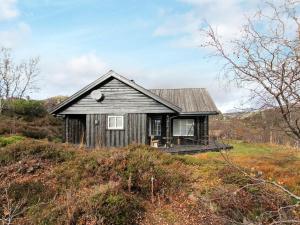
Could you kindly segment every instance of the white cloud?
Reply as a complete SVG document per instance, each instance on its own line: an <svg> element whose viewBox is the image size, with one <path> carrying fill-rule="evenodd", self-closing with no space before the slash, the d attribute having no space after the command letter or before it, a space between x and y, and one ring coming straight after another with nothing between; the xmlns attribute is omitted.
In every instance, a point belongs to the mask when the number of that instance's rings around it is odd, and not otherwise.
<svg viewBox="0 0 300 225"><path fill-rule="evenodd" d="M8 20L17 17L19 14L19 9L18 11L16 4L17 6L17 0L0 0L0 21L4 20Z"/></svg>
<svg viewBox="0 0 300 225"><path fill-rule="evenodd" d="M239 33L241 27L244 23L247 16L252 14L257 7L260 1L256 0L247 1L239 0L181 0L181 2L190 6L189 10L183 13L177 13L171 12L168 14L162 14L163 23L154 31L154 35L159 36L174 36L176 40L171 43L181 47L198 47L201 42L201 39L199 29L204 26L204 22L206 21L211 25L218 30L218 34L225 39L230 39L236 37Z"/></svg>
<svg viewBox="0 0 300 225"><path fill-rule="evenodd" d="M42 62L41 69L42 71L40 81L40 86L46 88L43 88L43 93L39 93L37 96L44 98L52 96L61 95L69 95L79 90L86 85L95 80L105 73L109 70L107 63L100 57L93 53L87 53L70 59L59 62L52 62L47 61ZM57 61L61 61L58 58Z"/></svg>
<svg viewBox="0 0 300 225"><path fill-rule="evenodd" d="M78 75L76 76L80 76L88 74L98 73L103 71L107 66L105 62L99 57L93 53L89 53L89 54L82 55L78 57L74 58L73 58L67 62L66 67L66 69L72 73Z"/></svg>
<svg viewBox="0 0 300 225"><path fill-rule="evenodd" d="M29 25L27 23L21 22L20 22L13 28L6 30L4 30L0 31L0 46L9 47L9 48L13 48L20 44L20 43L24 43L25 40L29 37L31 33L31 29Z"/></svg>

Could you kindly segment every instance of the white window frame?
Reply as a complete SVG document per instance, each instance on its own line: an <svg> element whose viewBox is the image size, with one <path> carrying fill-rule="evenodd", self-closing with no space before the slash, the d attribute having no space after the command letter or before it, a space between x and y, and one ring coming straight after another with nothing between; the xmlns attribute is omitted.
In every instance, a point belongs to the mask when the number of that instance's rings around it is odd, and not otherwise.
<svg viewBox="0 0 300 225"><path fill-rule="evenodd" d="M193 119L174 119L173 122L173 135L174 137L187 136L194 136L195 129L194 128L195 120ZM179 121L179 133L175 134L174 131L174 124L176 120ZM184 131L186 130L186 126L189 126L189 130L191 125L193 126L193 132L192 132L189 134L185 134ZM192 121L192 123L190 123L187 121Z"/></svg>
<svg viewBox="0 0 300 225"><path fill-rule="evenodd" d="M124 116L118 116L110 115L112 116L108 116L107 123L107 129L110 130L120 130L124 129ZM109 124L110 119L114 119L115 121L115 126L110 126L110 122ZM117 126L117 118L121 118L121 126Z"/></svg>

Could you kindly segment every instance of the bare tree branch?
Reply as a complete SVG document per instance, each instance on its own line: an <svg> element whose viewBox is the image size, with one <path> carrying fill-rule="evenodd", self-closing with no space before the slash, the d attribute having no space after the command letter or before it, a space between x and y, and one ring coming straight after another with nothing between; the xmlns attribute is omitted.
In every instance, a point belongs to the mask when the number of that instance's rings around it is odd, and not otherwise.
<svg viewBox="0 0 300 225"><path fill-rule="evenodd" d="M20 63L16 63L11 54L11 50L3 47L0 51L0 114L3 108L4 100L15 98L23 98L27 95L32 91L37 90L36 81L38 76L40 72L38 65L39 65L39 58L31 58L26 61Z"/></svg>
<svg viewBox="0 0 300 225"><path fill-rule="evenodd" d="M252 98L258 104L258 108L272 108L279 111L284 122L287 133L296 139L300 140L300 132L299 125L300 113L299 114L300 105L300 26L296 9L299 3L298 1L285 0L282 4L276 5L271 2L266 1L264 10L258 10L253 17L247 19L247 23L242 27L241 34L237 39L229 40L224 40L209 23L200 31L206 41L202 46L213 50L213 56L219 57L223 59L225 63L224 75L237 83L239 86L246 87L253 93Z"/></svg>

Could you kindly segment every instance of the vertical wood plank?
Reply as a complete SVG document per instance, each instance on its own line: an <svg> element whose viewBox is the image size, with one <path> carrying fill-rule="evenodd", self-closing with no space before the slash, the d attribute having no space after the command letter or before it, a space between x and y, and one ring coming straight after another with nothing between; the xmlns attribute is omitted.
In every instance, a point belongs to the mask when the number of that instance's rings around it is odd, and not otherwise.
<svg viewBox="0 0 300 225"><path fill-rule="evenodd" d="M86 116L86 143L87 147L90 147L90 116L88 113Z"/></svg>
<svg viewBox="0 0 300 225"><path fill-rule="evenodd" d="M94 121L95 119L95 115L93 114L91 114L91 121L90 119L91 125L90 123L91 129L91 146L94 147L95 147L95 125Z"/></svg>
<svg viewBox="0 0 300 225"><path fill-rule="evenodd" d="M129 127L129 116L128 118L129 114L125 114L124 117L124 131L125 129L124 136L124 145L127 146L129 142L128 143L129 137L128 133Z"/></svg>
<svg viewBox="0 0 300 225"><path fill-rule="evenodd" d="M102 145L103 147L106 146L107 141L106 140L106 117L108 117L104 114L101 114L102 125L101 130L102 138L103 142Z"/></svg>
<svg viewBox="0 0 300 225"><path fill-rule="evenodd" d="M69 118L67 115L65 121L66 129L65 127L66 133L65 135L66 143L70 142L69 141Z"/></svg>
<svg viewBox="0 0 300 225"><path fill-rule="evenodd" d="M142 137L142 144L146 144L146 140L147 126L147 118L146 114L142 114L142 125L141 129Z"/></svg>

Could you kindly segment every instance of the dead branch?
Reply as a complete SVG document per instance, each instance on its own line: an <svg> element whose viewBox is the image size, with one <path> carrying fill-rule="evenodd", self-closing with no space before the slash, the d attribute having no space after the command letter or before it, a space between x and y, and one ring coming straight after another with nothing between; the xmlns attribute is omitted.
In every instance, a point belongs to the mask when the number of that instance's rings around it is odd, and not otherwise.
<svg viewBox="0 0 300 225"><path fill-rule="evenodd" d="M3 215L1 215L0 220L1 221L3 225L11 225L16 218L17 218L27 210L24 206L26 202L25 198L18 202L14 202L9 196L7 187L5 190L4 197L5 202L2 207Z"/></svg>
<svg viewBox="0 0 300 225"><path fill-rule="evenodd" d="M295 204L282 207L279 208L276 212L279 218L279 220L274 221L270 224L287 224L300 223L300 220L296 220L292 219L290 220L286 220L282 218L282 211L285 209L292 209L292 208L296 209L300 207L300 196L297 195L293 193L283 186L274 181L270 181L266 179L259 177L254 176L245 171L246 170L236 164L231 160L227 151L225 150L226 151L221 151L221 155L224 160L226 164L233 168L246 177L253 181L253 183L247 184L237 190L233 193L233 197L238 192L248 187L252 186L267 185L271 185L276 188L283 192L292 198L296 200ZM270 211L268 212L263 213L266 214L274 213L274 211Z"/></svg>

